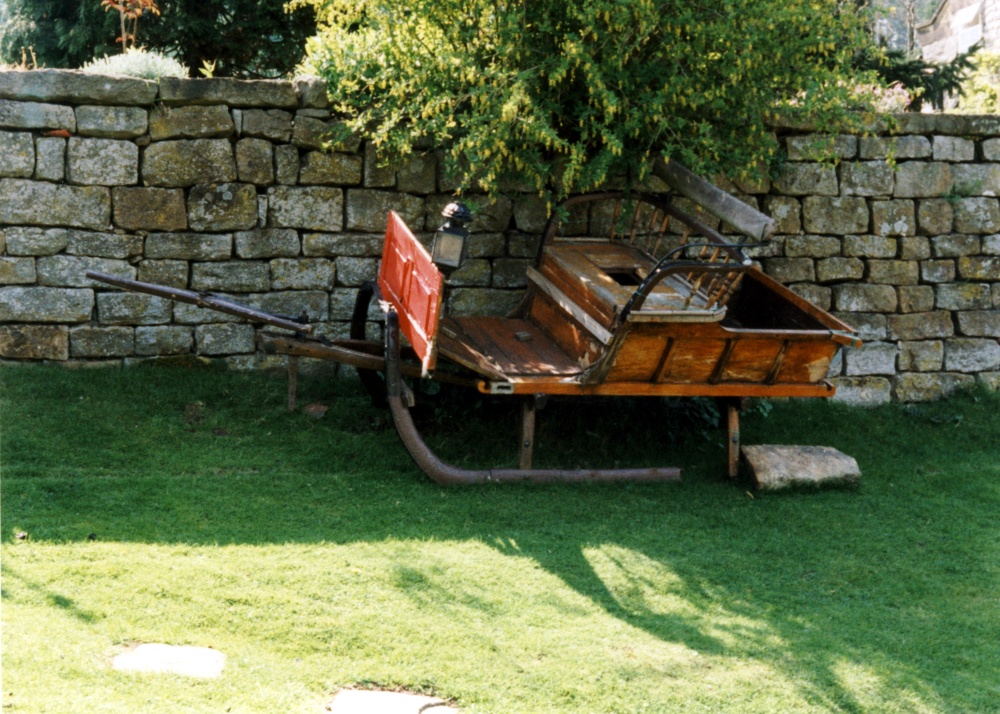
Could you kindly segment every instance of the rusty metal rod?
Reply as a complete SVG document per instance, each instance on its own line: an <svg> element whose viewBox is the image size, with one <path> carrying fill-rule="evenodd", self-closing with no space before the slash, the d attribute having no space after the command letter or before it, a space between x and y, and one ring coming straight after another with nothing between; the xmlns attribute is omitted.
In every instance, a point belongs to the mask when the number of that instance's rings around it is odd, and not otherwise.
<svg viewBox="0 0 1000 714"><path fill-rule="evenodd" d="M622 481L680 481L680 468L620 469L564 470L512 469L467 470L444 462L426 445L416 428L405 400L404 387L400 370L400 343L398 317L391 309L386 316L386 356L387 398L397 431L404 445L419 468L435 482L444 485L479 484L494 482L526 481L533 482L599 482Z"/></svg>

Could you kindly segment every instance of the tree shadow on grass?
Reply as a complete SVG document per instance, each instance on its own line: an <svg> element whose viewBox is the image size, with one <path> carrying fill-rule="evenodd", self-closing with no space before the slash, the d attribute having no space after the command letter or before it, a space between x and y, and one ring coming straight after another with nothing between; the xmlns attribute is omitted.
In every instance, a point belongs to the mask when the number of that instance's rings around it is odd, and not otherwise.
<svg viewBox="0 0 1000 714"><path fill-rule="evenodd" d="M713 442L662 439L664 426L653 412L613 413L619 425L591 435L604 414L581 408L561 426L544 425L539 435L555 460L580 453L605 464L640 449L639 461L690 466L684 484L630 485L438 487L416 472L381 412L368 409L364 397L343 386L334 388L349 407L321 423L280 413L283 384L264 385L264 407L258 394L203 384L204 422L183 423L191 392L169 398L162 410L175 413L174 422L154 416L121 434L126 417L113 406L125 396L110 390L91 413L96 433L140 441L140 455L112 451L115 463L94 464L88 456L56 477L4 475L3 519L43 540L74 542L94 531L100 540L144 543L231 544L476 541L503 555L530 559L609 615L656 638L709 656L753 659L796 683L808 704L832 712L866 711L892 701L897 710L996 711L998 649L989 622L994 615L997 565L995 517L1000 500L998 466L987 457L1000 438L990 404L961 405L969 421L991 424L986 430L947 431L936 416L906 420L899 410L883 410L881 417L915 433L905 443L869 432L876 419L852 420L849 412L781 407L773 419L748 420L743 433L748 441L830 442L860 459L865 476L863 489L754 498L715 477L722 459ZM516 427L511 422L497 439L495 421L511 416L509 406L477 406L453 420L432 419L427 429L452 461L478 457L495 458L491 443L508 455ZM451 600L473 609L486 607L480 596L411 564L399 568L395 587L420 601ZM183 463L182 471L144 473L138 468L142 461ZM990 474L961 462L978 458L993 467ZM7 430L7 453L23 444ZM140 435L160 429L163 439L145 439ZM51 599L53 606L73 610L73 603Z"/></svg>

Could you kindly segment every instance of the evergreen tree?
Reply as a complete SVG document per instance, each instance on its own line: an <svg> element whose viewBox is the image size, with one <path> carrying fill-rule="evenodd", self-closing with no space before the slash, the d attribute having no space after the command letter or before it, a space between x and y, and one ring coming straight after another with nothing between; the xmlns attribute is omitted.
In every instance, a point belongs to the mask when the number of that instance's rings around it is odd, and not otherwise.
<svg viewBox="0 0 1000 714"><path fill-rule="evenodd" d="M215 63L215 76L275 77L289 73L302 58L305 40L316 31L315 15L312 7L302 7L290 13L284 11L285 0L158 0L161 16L143 15L138 28L138 45L173 56L191 69L195 76L204 63ZM41 67L79 68L91 59L122 51L115 41L120 34L118 14L105 11L99 0L7 0L8 19L0 28L0 61L15 62L21 60L21 48L33 47Z"/></svg>

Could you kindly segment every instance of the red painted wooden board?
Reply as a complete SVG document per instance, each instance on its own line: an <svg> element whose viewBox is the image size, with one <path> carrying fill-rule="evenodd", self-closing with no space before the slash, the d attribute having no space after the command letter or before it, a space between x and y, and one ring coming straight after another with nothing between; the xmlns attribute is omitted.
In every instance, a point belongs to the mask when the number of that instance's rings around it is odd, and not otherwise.
<svg viewBox="0 0 1000 714"><path fill-rule="evenodd" d="M383 298L391 304L400 316L400 328L421 360L425 375L436 366L436 341L443 291L444 277L434 264L428 251L422 246L399 216L390 210L378 282Z"/></svg>

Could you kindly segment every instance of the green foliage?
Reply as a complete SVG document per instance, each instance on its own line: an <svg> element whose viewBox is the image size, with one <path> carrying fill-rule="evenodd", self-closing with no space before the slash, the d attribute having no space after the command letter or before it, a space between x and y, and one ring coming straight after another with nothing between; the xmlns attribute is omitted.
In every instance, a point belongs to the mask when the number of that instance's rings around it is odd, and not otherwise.
<svg viewBox="0 0 1000 714"><path fill-rule="evenodd" d="M159 0L161 16L143 16L137 44L174 57L187 67L201 67L207 62L216 62L215 76L273 77L288 74L302 58L304 42L316 31L315 15L311 8L302 8L292 12L285 12L284 0ZM16 62L21 59L21 47L34 46L41 66L75 68L93 59L120 52L115 40L121 33L118 13L106 11L97 0L7 0L9 19L0 29L0 61Z"/></svg>
<svg viewBox="0 0 1000 714"><path fill-rule="evenodd" d="M881 55L873 54L868 55L858 63L861 68L875 71L885 83L890 85L899 84L911 93L912 100L906 110L921 111L925 103L936 109L943 109L946 96L961 93L964 79L973 65L972 54L976 51L973 49L946 63L930 63L919 57L912 57L901 51L888 51Z"/></svg>
<svg viewBox="0 0 1000 714"><path fill-rule="evenodd" d="M141 49L129 48L124 54L112 55L99 59L85 65L81 68L85 73L109 75L116 75L148 79L158 79L162 77L185 77L189 76L189 70L173 58L167 57L159 53Z"/></svg>
<svg viewBox="0 0 1000 714"><path fill-rule="evenodd" d="M416 0L403 6L389 0L295 0L321 8L322 32L309 43L306 71L324 76L338 108L353 117L352 128L363 131L390 154L402 155L427 142L444 147L462 185L497 192L507 179L517 179L544 193L556 175L555 195L594 188L616 175L635 183L647 177L652 159L662 156L674 158L705 174L723 169L735 178L752 176L777 152L766 118L777 111L827 124L857 106L853 78L842 72L857 47L867 42L859 11L837 0L711 0L702 3L689 0L536 0L498 4L489 0Z"/></svg>
<svg viewBox="0 0 1000 714"><path fill-rule="evenodd" d="M963 113L982 114L1000 114L1000 53L992 53L981 51L972 56L973 68L962 83L962 96L958 110Z"/></svg>

